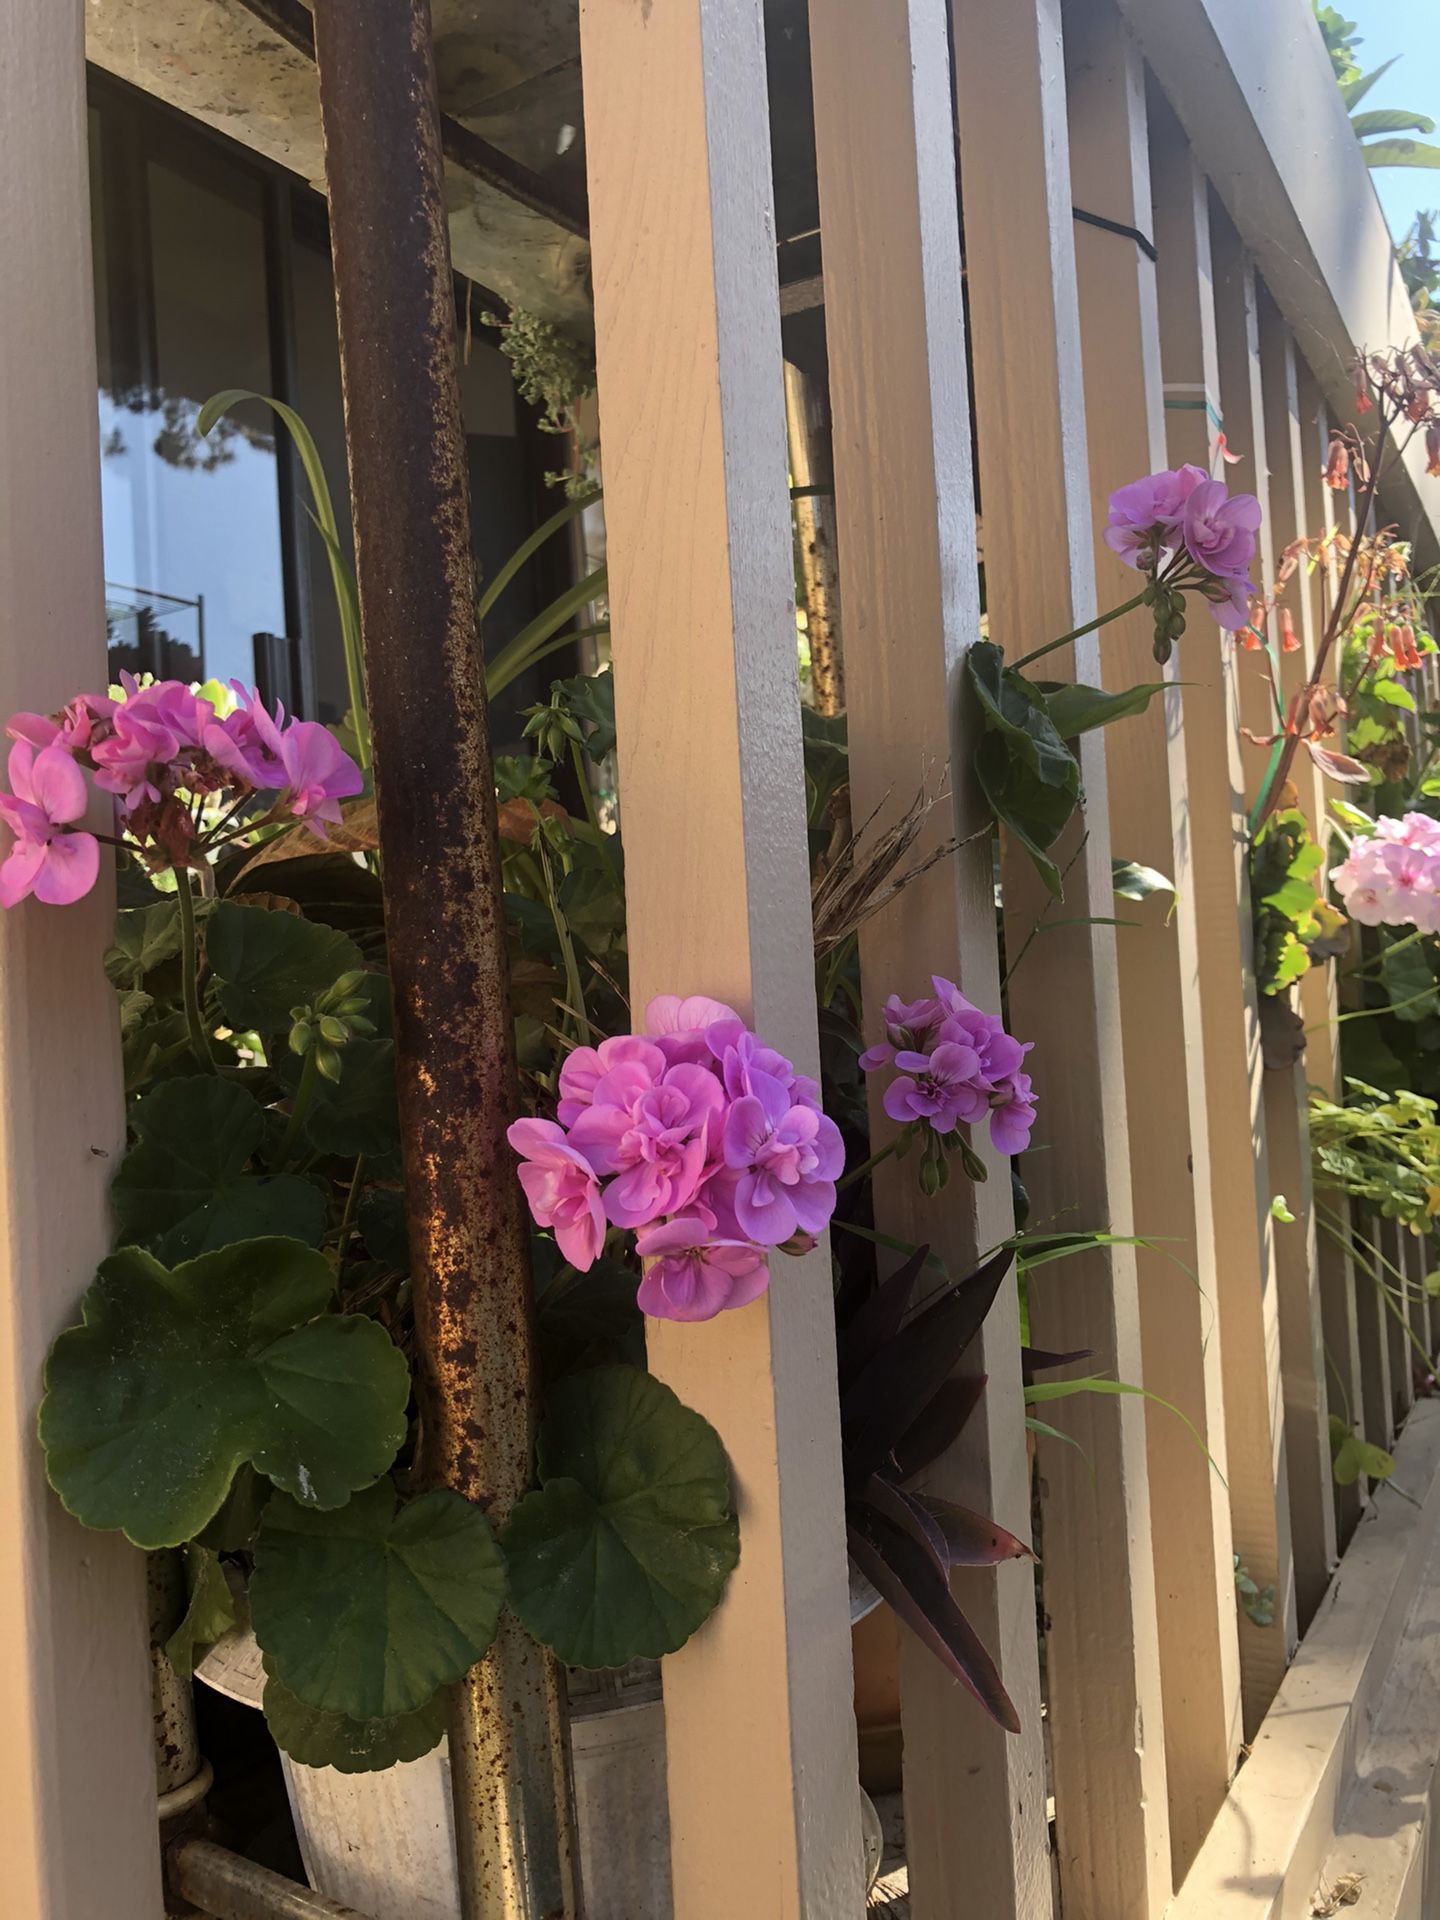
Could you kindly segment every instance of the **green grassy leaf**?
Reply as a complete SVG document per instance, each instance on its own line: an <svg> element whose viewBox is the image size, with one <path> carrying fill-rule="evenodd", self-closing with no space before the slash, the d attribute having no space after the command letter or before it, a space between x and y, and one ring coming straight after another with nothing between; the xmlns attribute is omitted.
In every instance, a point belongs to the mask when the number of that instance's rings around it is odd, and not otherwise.
<svg viewBox="0 0 1440 1920"><path fill-rule="evenodd" d="M258 1536L250 1592L252 1621L271 1676L306 1706L362 1722L414 1714L485 1655L497 1629L505 1585L505 1565L483 1512L458 1494L442 1487L401 1505L388 1478L368 1488L337 1511L316 1512L286 1500L271 1500Z"/></svg>
<svg viewBox="0 0 1440 1920"><path fill-rule="evenodd" d="M675 1651L690 1637L716 1607L739 1554L739 1526L731 1509L728 1464L716 1432L660 1382L640 1369L620 1366L591 1369L559 1382L546 1396L538 1452L540 1487L516 1505L502 1539L510 1569L512 1607L530 1633L570 1665L602 1669Z"/></svg>
<svg viewBox="0 0 1440 1920"><path fill-rule="evenodd" d="M82 1302L83 1323L62 1333L50 1353L39 1423L49 1479L67 1509L89 1527L119 1530L146 1549L180 1544L198 1534L221 1508L237 1470L247 1461L280 1488L316 1508L335 1508L386 1470L405 1436L410 1370L381 1326L363 1317L330 1314L334 1276L322 1255L291 1240L265 1237L233 1245L169 1269L141 1249L128 1247L105 1260Z"/></svg>

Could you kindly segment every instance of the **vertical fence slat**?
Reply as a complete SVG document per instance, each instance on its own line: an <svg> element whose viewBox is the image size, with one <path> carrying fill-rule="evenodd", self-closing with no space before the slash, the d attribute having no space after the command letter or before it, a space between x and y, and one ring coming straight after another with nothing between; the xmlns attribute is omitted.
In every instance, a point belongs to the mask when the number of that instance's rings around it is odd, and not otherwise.
<svg viewBox="0 0 1440 1920"><path fill-rule="evenodd" d="M1196 915L1185 777L1185 697L1179 688L1115 730L1108 766L1112 847L1117 855L1174 875L1174 915L1162 899L1116 905L1135 924L1117 938L1127 1108L1143 1121L1128 1136L1137 1232L1157 1240L1157 1249L1136 1251L1145 1386L1184 1412L1215 1459L1215 1469L1170 1408L1148 1403L1146 1418L1173 1872L1179 1883L1223 1800L1241 1740L1240 1680L1230 1517L1225 1484L1224 1413L1206 1110L1206 1076L1197 985ZM1079 221L1075 233L1092 497L1097 521L1114 486L1167 464L1155 264L1133 240ZM1079 0L1065 10L1072 185L1077 207L1147 234L1152 216L1143 61L1112 0ZM1153 623L1144 609L1105 629L1101 643L1106 685L1117 687L1154 679ZM1102 603L1118 603L1132 592L1134 576L1097 540L1096 565ZM1184 678L1173 655L1164 677Z"/></svg>
<svg viewBox="0 0 1440 1920"><path fill-rule="evenodd" d="M1288 1476L1295 1561L1297 1624L1302 1634L1324 1595L1337 1552L1319 1263L1311 1179L1307 1090L1310 1045L1324 1056L1333 1043L1333 965L1328 962L1304 975L1296 996L1302 1026L1316 1028L1301 1059L1290 1068L1272 1067L1265 1072L1266 1133L1272 1194L1284 1194L1293 1221L1273 1227L1279 1301ZM1303 532L1304 508L1298 385L1294 346L1287 327L1263 284L1254 283L1255 351L1263 400L1270 561L1273 566ZM1303 689L1315 658L1315 637L1302 589L1297 605L1299 650L1282 650L1278 615L1270 620L1268 638L1282 701L1287 704ZM1312 834L1323 831L1324 797L1315 763L1302 751L1291 771L1300 809ZM1269 754L1249 746L1246 758L1263 773Z"/></svg>
<svg viewBox="0 0 1440 1920"><path fill-rule="evenodd" d="M1407 1237L1406 1230L1398 1221L1388 1220L1383 1223L1378 1244L1386 1264L1381 1267L1382 1282L1387 1290L1388 1302L1385 1307L1393 1414L1396 1428L1402 1424L1414 1403L1414 1373L1411 1348L1407 1335L1410 1316L1409 1284L1404 1243Z"/></svg>
<svg viewBox="0 0 1440 1920"><path fill-rule="evenodd" d="M1383 1250L1385 1224L1368 1213L1356 1212L1353 1229L1358 1249L1355 1271L1365 1437L1374 1444L1387 1448L1393 1445L1395 1433L1389 1318L1376 1276L1378 1265L1375 1249Z"/></svg>
<svg viewBox="0 0 1440 1920"><path fill-rule="evenodd" d="M817 1049L799 724L784 412L761 0L583 0L581 36L595 282L598 374L626 853L631 986L637 1013L653 992L708 992L750 1011L767 1039L813 1072ZM795 1920L857 1915L862 1904L830 1272L826 1246L800 1260L780 1258L766 1299L701 1326L649 1323L651 1366L717 1427L732 1459L742 1530L742 1559L716 1616L664 1669L676 1920L726 1920L750 1910Z"/></svg>
<svg viewBox="0 0 1440 1920"><path fill-rule="evenodd" d="M1328 1387L1336 1411L1360 1432L1365 1430L1364 1378L1361 1364L1360 1313L1375 1310L1370 1288L1325 1224L1334 1215L1347 1230L1353 1214L1347 1197L1325 1191L1316 1195L1319 1272ZM1333 495L1322 479L1329 434L1327 407L1307 361L1297 354L1297 401L1300 429L1297 467L1302 497L1301 522L1307 537L1318 538L1333 528ZM1307 1070L1309 1081L1333 1101L1341 1093L1340 1027L1332 1023L1309 1035ZM1307 623L1307 646L1318 644L1329 609L1327 582L1333 578L1327 566L1317 566L1301 583ZM1349 1487L1336 1487L1337 1545L1343 1546L1357 1523L1367 1495L1368 1480L1363 1476ZM1332 965L1325 1001L1338 1011L1338 966ZM1306 1025L1313 1025L1316 995L1312 994ZM1334 655L1326 682L1334 685Z"/></svg>
<svg viewBox="0 0 1440 1920"><path fill-rule="evenodd" d="M1088 620L1095 602L1059 0L974 0L954 13L956 87L990 633L1013 657ZM1170 1893L1168 1818L1143 1412L1131 1396L1076 1396L1050 1410L1088 1455L1042 1439L1043 1582L1057 1830L1063 1904L1074 1920L1138 1920L1161 1911ZM1113 929L1083 923L1044 931L1014 972L1009 992L1013 1027L1028 1040L1040 1109L1035 1151L1023 1162L1035 1220L1130 1233L1132 1217ZM1133 1252L1124 1248L1086 1255L1031 1281L1032 1337L1049 1349L1091 1348L1093 1369L1136 1383L1142 1368ZM1063 919L1112 913L1104 742L1092 732L1079 743L1088 807L1083 836L1072 827L1057 853L1067 872ZM1006 948L1014 958L1050 900L1020 849L1004 849ZM1099 649L1094 637L1049 656L1047 673L1098 681ZM1017 315L1037 348L1017 352Z"/></svg>
<svg viewBox="0 0 1440 1920"><path fill-rule="evenodd" d="M848 703L852 818L884 828L906 811L922 782L934 789L952 758L956 808L937 807L912 855L917 860L951 831L969 836L986 820L964 766L968 748L958 728L961 658L980 621L945 0L812 0L810 18ZM1017 1737L995 1728L961 1686L943 1681L924 1645L902 1629L900 1661L910 1899L916 1919L939 1920L965 1907L1024 1920L1051 1912L1033 1567L1012 1561L997 1572L960 1574L956 1587L973 1625L995 1654L1023 1726ZM958 980L975 1003L998 1010L999 993L989 834L919 879L860 933L867 1032L877 1037L881 1002L891 991L913 999L934 971ZM978 1508L1028 1538L1031 1497L1019 1374L1018 1292L1006 1285L966 1363L988 1386L955 1451L930 1477L934 1491ZM992 1157L992 1177L981 1186L957 1176L936 1200L921 1198L914 1158L876 1170L876 1223L902 1241L930 1244L956 1274L1013 1230L1007 1163ZM876 1146L894 1133L877 1098L870 1108Z"/></svg>
<svg viewBox="0 0 1440 1920"><path fill-rule="evenodd" d="M1252 1734L1281 1681L1295 1636L1289 1504L1284 1478L1278 1318L1261 1105L1261 1056L1253 977L1234 649L1198 610L1180 646L1186 718L1185 741L1191 851L1195 884L1202 1030L1206 1060L1211 1187L1215 1229L1230 1495L1235 1550L1258 1585L1276 1587L1277 1623L1263 1628L1242 1614L1238 1624L1246 1731ZM1206 185L1172 111L1151 89L1151 153L1168 445L1172 463L1209 464L1211 435L1219 419L1219 384Z"/></svg>
<svg viewBox="0 0 1440 1920"><path fill-rule="evenodd" d="M107 1190L124 1137L116 1007L99 962L111 938L114 891L107 879L87 899L62 910L30 900L0 918L0 1048L6 1108L0 1134L0 1402L5 1408L0 1491L8 1542L0 1560L0 1623L6 1651L0 1690L6 1756L0 1772L0 1873L7 1912L42 1918L87 1914L142 1920L161 1911L143 1558L115 1535L85 1532L48 1489L34 1430L44 1356L111 1243ZM54 709L83 688L103 691L106 681L82 6L78 0L21 0L0 10L0 70L5 76L0 128L0 221L6 236L6 269L0 279L0 346L8 373L0 398L0 580L5 581L6 629L0 660L2 711Z"/></svg>

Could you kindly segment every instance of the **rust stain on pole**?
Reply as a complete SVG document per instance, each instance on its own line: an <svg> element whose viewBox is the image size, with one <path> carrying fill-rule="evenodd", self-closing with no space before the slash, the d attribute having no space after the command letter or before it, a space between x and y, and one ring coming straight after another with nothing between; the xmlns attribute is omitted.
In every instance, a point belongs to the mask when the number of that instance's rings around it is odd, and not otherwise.
<svg viewBox="0 0 1440 1920"><path fill-rule="evenodd" d="M534 1377L527 1232L505 1128L517 1109L494 789L474 584L433 49L427 0L316 0L314 12L361 613L371 709L395 1017L399 1103L417 1329L423 1479L455 1488L501 1522L529 1479ZM576 1911L562 1676L507 1615L495 1648L452 1697L450 1743L465 1920L546 1920Z"/></svg>

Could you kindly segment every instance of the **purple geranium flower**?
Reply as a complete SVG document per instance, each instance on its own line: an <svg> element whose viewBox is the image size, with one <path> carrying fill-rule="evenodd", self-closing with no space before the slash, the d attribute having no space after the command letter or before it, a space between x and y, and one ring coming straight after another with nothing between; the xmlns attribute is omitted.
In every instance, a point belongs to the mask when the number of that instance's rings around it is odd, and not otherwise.
<svg viewBox="0 0 1440 1920"><path fill-rule="evenodd" d="M1035 1116L1035 1106L1030 1075L1018 1071L995 1089L990 1096L989 1124L991 1139L998 1151L1008 1156L1019 1154L1027 1147Z"/></svg>
<svg viewBox="0 0 1440 1920"><path fill-rule="evenodd" d="M637 1234L637 1249L647 1264L636 1298L641 1310L649 1316L680 1321L702 1321L749 1303L765 1291L769 1282L768 1264L763 1249L743 1241L714 1239L712 1225L703 1217L692 1212L652 1226Z"/></svg>
<svg viewBox="0 0 1440 1920"><path fill-rule="evenodd" d="M1188 499L1206 479L1204 469L1188 464L1176 469L1154 473L1121 487L1110 496L1104 542L1128 565L1144 572L1154 572L1160 553L1179 544L1179 529Z"/></svg>
<svg viewBox="0 0 1440 1920"><path fill-rule="evenodd" d="M907 1051L898 1052L895 1063L902 1071L884 1092L885 1113L902 1124L925 1121L939 1134L949 1133L962 1121L969 1122L983 1117L988 1107L987 1091L980 1081L980 1058L972 1046L945 1040L929 1054Z"/></svg>
<svg viewBox="0 0 1440 1920"><path fill-rule="evenodd" d="M1262 515L1258 499L1248 494L1230 495L1222 480L1204 480L1192 490L1185 502L1182 530L1185 547L1194 563L1205 572L1222 580L1247 581Z"/></svg>
<svg viewBox="0 0 1440 1920"><path fill-rule="evenodd" d="M794 1102L788 1089L777 1080L758 1072L751 1074L752 1091L735 1100L725 1120L723 1146L725 1166L736 1177L727 1195L742 1236L765 1246L781 1245L797 1232L820 1233L828 1223L836 1200L835 1181L844 1166L844 1147L836 1124L811 1106Z"/></svg>

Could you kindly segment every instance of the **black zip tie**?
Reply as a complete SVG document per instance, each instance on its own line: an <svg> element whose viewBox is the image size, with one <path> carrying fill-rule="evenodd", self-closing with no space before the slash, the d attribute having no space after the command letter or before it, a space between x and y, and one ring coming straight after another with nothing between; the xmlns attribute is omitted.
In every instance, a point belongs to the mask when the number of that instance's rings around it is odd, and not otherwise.
<svg viewBox="0 0 1440 1920"><path fill-rule="evenodd" d="M1071 207L1074 219L1125 238L1133 240L1152 263L1158 262L1157 251L1153 242L1143 233L1135 228L1077 207Z"/></svg>

